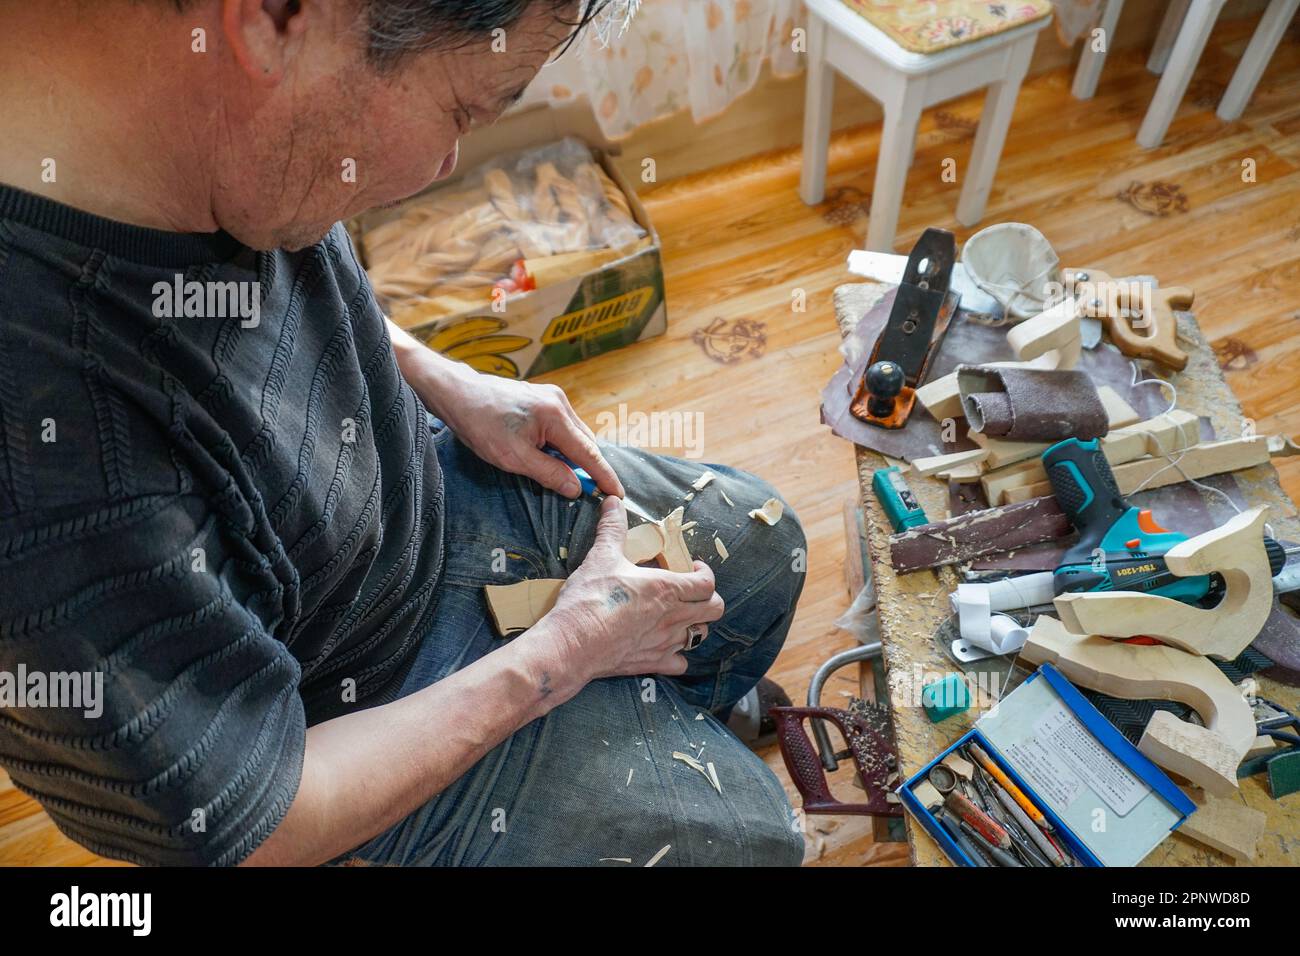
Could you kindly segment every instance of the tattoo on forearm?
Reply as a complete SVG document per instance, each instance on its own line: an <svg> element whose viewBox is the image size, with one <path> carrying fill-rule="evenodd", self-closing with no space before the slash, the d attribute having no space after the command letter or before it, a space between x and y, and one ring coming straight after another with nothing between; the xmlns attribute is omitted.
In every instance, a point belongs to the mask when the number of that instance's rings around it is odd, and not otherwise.
<svg viewBox="0 0 1300 956"><path fill-rule="evenodd" d="M543 672L539 689L540 695L543 699L549 696L552 692L551 680L549 672Z"/></svg>
<svg viewBox="0 0 1300 956"><path fill-rule="evenodd" d="M608 609L612 610L622 605L629 603L630 599L630 595L622 586L616 585L607 598L606 605Z"/></svg>

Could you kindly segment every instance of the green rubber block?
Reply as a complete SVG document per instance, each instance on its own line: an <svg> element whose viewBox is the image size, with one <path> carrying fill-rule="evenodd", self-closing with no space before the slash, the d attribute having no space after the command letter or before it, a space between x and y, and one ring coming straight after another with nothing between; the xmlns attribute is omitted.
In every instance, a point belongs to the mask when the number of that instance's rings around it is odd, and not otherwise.
<svg viewBox="0 0 1300 956"><path fill-rule="evenodd" d="M966 682L958 675L952 674L941 680L925 686L922 690L922 706L926 714L932 722L936 723L968 710L971 704L970 692Z"/></svg>
<svg viewBox="0 0 1300 956"><path fill-rule="evenodd" d="M1271 796L1276 800L1284 796L1300 791L1300 750L1287 754L1280 755L1270 760L1268 764L1268 777Z"/></svg>

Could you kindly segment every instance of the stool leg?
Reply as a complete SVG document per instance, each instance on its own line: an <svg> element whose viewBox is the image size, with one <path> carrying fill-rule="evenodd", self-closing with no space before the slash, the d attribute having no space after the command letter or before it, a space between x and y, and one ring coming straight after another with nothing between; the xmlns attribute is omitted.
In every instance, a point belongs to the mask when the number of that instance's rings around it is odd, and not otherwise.
<svg viewBox="0 0 1300 956"><path fill-rule="evenodd" d="M1155 148L1161 144L1189 83L1207 40L1225 0L1192 0L1168 63L1139 131L1136 142L1144 148Z"/></svg>
<svg viewBox="0 0 1300 956"><path fill-rule="evenodd" d="M1157 75L1164 73L1171 52L1187 10L1189 0L1170 0L1147 62L1147 71Z"/></svg>
<svg viewBox="0 0 1300 956"><path fill-rule="evenodd" d="M957 209L956 218L962 225L973 226L982 219L1023 78L1027 71L1033 50L1034 36L1019 41L1009 50L1006 73L1003 79L988 86L985 96L985 101Z"/></svg>
<svg viewBox="0 0 1300 956"><path fill-rule="evenodd" d="M1093 97L1107 54L1093 50L1093 39L1090 32L1084 35L1083 49L1072 86L1072 95L1077 99L1085 100ZM1108 51L1115 33L1116 26L1123 8L1124 0L1107 0L1099 22L1100 29L1104 31L1104 42Z"/></svg>
<svg viewBox="0 0 1300 956"><path fill-rule="evenodd" d="M1254 92L1256 86L1297 8L1300 4L1300 0L1272 0L1268 7L1249 44L1216 111L1220 119L1231 121L1239 118Z"/></svg>
<svg viewBox="0 0 1300 956"><path fill-rule="evenodd" d="M824 199L834 88L834 69L826 59L827 24L809 10L807 33L808 49L800 195L807 205L816 205Z"/></svg>
<svg viewBox="0 0 1300 956"><path fill-rule="evenodd" d="M893 88L883 97L884 119L871 204L867 241L868 250L892 252L908 168L924 99L926 80L924 76L907 77L895 73Z"/></svg>

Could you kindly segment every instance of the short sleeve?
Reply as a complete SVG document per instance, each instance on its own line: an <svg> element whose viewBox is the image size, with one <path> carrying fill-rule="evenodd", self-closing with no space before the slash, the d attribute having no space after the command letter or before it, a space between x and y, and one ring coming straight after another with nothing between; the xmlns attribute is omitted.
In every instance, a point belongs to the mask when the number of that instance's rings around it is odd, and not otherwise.
<svg viewBox="0 0 1300 956"><path fill-rule="evenodd" d="M234 865L249 855L282 821L301 781L306 719L298 690L301 668L284 644L269 631L265 612L285 586L273 566L196 495L153 495L97 506L7 518L0 527L0 761L18 788L36 798L66 835L98 854L146 865Z"/></svg>

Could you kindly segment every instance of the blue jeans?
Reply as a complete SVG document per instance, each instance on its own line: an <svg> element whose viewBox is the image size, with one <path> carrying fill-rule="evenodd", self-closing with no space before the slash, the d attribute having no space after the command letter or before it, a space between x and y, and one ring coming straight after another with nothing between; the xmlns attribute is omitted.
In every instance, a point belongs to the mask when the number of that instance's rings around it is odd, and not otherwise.
<svg viewBox="0 0 1300 956"><path fill-rule="evenodd" d="M607 446L603 449L631 495L652 514L665 514L683 503L698 527L686 538L693 555L711 564L727 611L700 647L688 654L689 669L682 677L604 678L498 745L454 784L386 832L345 856L349 861L404 865L607 865L642 865L668 845L659 865L798 865L804 847L783 789L767 766L723 725L731 709L769 669L784 642L803 583L806 541L791 511L772 528L747 516L776 492L762 481L740 471ZM484 463L437 421L435 443L444 474L447 557L435 618L401 691L403 696L436 682L500 646L486 609L482 586L531 578L567 576L581 563L593 540L600 506L589 498L574 502ZM722 793L701 773L671 755L678 751L714 765ZM689 502L682 500L706 467L719 477ZM724 563L713 543L716 532L731 554Z"/></svg>

